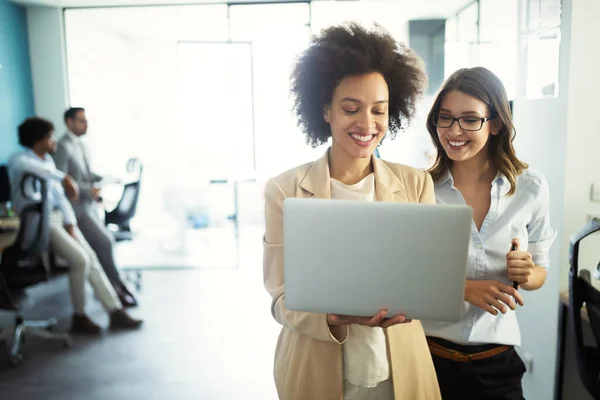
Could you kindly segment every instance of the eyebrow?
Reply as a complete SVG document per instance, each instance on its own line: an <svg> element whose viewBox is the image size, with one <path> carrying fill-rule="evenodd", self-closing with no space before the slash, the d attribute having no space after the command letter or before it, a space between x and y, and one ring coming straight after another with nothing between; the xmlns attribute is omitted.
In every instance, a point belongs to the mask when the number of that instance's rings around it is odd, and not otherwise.
<svg viewBox="0 0 600 400"><path fill-rule="evenodd" d="M481 115L477 112L473 111L466 111L461 113L464 115ZM451 114L452 114L452 111L448 110L449 109L440 108L440 112L445 112Z"/></svg>
<svg viewBox="0 0 600 400"><path fill-rule="evenodd" d="M359 104L363 104L362 103L360 100L348 97L344 97L340 102L350 102ZM388 103L388 100L380 100L374 103L375 104L379 104Z"/></svg>

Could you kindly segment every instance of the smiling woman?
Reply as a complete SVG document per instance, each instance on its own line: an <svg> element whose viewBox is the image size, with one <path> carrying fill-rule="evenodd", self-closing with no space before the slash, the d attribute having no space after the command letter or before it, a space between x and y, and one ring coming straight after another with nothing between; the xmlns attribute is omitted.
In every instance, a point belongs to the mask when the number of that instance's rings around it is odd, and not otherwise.
<svg viewBox="0 0 600 400"><path fill-rule="evenodd" d="M517 158L512 142L515 130L513 124L508 98L503 83L490 71L482 67L457 70L447 80L434 101L427 123L427 128L437 151L436 161L430 170L434 181L440 180L450 167L455 156L460 158L456 161L472 159L476 154L480 161L489 157L495 168L506 177L511 186L509 194L514 193L516 177L528 166ZM453 139L456 145L450 145L449 139Z"/></svg>
<svg viewBox="0 0 600 400"><path fill-rule="evenodd" d="M465 296L465 312L461 321L451 323L431 321L424 323L442 394L444 399L523 399L521 381L526 367L514 348L522 343L515 310L518 304L523 307L523 298L517 289L535 290L544 285L549 267L549 251L556 235L549 218L549 191L547 182L541 173L528 169L528 165L517 158L512 142L514 130L509 103L503 84L495 74L483 67L461 69L452 74L443 85L432 106L427 124L427 129L438 152L435 163L430 171L435 182L436 203L468 205L473 209L473 214Z"/></svg>
<svg viewBox="0 0 600 400"><path fill-rule="evenodd" d="M422 62L412 51L397 41L384 29L368 30L356 23L328 28L316 37L296 63L292 76L292 86L298 123L312 147L332 141L330 148L320 160L290 170L270 180L266 186L266 231L264 237L264 284L272 299L272 314L282 328L275 355L275 380L280 399L286 400L321 399L439 399L440 395L432 361L420 322L399 315L386 319L387 311L383 310L373 317L364 317L294 312L286 308L285 299L283 249L283 200L290 197L383 201L434 203L433 180L427 172L381 160L372 155L385 135L392 137L413 117L415 104L425 87L426 79ZM403 196L393 197L400 189Z"/></svg>

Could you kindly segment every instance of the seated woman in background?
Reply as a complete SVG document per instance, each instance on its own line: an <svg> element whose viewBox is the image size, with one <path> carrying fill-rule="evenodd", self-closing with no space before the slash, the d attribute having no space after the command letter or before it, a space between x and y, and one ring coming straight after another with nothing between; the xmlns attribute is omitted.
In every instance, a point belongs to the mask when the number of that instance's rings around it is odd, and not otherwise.
<svg viewBox="0 0 600 400"><path fill-rule="evenodd" d="M466 311L461 322L424 322L442 393L443 399L523 399L521 380L526 367L513 347L522 343L515 308L517 303L523 306L523 299L516 287L526 290L538 290L545 282L549 265L549 251L556 235L549 218L549 187L543 175L531 169L517 158L512 142L514 129L507 94L501 81L490 71L481 67L457 70L445 83L430 110L427 128L437 149L437 158L430 172L434 180L437 202L441 204L468 204L474 210L465 296Z"/></svg>
<svg viewBox="0 0 600 400"><path fill-rule="evenodd" d="M365 201L390 201L408 203L434 203L433 181L427 172L381 160L372 154L386 134L392 138L413 115L416 101L426 87L426 78L422 62L412 51L396 41L383 29L368 30L356 24L328 28L323 31L297 61L292 76L291 91L295 98L295 111L300 126L310 144L316 146L332 140L330 149L318 160L295 168L269 180L266 186L266 231L264 237L264 283L272 299L272 313L282 328L275 355L275 381L280 398L285 400L374 399L420 400L439 399L440 395L434 368L420 321L408 321L401 315L385 319L385 309L371 318L296 312L286 309L285 298L283 252L283 202L286 197L349 199Z"/></svg>

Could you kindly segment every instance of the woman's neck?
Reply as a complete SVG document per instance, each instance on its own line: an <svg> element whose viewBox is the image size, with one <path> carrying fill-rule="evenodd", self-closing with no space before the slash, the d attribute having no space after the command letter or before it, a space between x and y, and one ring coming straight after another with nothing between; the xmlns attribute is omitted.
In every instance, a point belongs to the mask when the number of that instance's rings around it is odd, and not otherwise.
<svg viewBox="0 0 600 400"><path fill-rule="evenodd" d="M355 184L361 181L373 171L373 167L371 161L371 157L365 158L354 158L352 157L342 150L337 151L335 146L332 146L329 152L329 161L330 177L343 183L349 185Z"/></svg>
<svg viewBox="0 0 600 400"><path fill-rule="evenodd" d="M453 162L450 169L455 184L461 185L462 184L471 184L484 183L491 184L497 174L497 170L489 159L480 160L474 159L462 162Z"/></svg>

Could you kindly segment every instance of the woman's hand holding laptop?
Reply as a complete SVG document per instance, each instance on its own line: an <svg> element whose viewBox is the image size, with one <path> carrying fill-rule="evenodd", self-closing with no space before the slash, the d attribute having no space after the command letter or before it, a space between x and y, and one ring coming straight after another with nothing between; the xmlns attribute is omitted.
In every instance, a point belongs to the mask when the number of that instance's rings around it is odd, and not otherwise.
<svg viewBox="0 0 600 400"><path fill-rule="evenodd" d="M385 318L388 311L384 309L378 312L375 316L371 317L354 316L342 315L328 314L327 317L328 324L331 326L336 326L357 324L366 326L387 328L397 324L410 322L411 320L407 319L404 315L397 315L389 318Z"/></svg>

